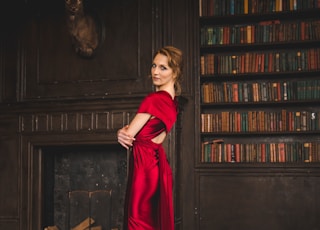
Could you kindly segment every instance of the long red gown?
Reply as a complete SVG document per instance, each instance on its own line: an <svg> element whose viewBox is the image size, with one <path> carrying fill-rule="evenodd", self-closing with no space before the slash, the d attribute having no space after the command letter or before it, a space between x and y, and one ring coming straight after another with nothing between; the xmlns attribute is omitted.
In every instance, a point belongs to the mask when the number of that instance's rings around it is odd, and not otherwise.
<svg viewBox="0 0 320 230"><path fill-rule="evenodd" d="M154 117L149 120L136 136L133 146L130 162L126 206L126 222L124 228L130 230L174 230L174 217L172 193L172 172L166 157L166 154L161 144L153 143L152 139L164 131L169 132L176 120L177 114L177 105L176 100L172 100L170 94L165 91L159 91L150 94L143 100L137 112L140 113L149 113Z"/></svg>

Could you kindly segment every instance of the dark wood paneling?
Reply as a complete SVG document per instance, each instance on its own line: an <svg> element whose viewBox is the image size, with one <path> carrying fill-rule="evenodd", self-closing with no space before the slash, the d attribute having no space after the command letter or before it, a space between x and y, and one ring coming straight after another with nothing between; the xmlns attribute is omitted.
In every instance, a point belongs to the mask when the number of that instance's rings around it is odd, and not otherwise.
<svg viewBox="0 0 320 230"><path fill-rule="evenodd" d="M18 222L14 221L0 221L0 229L16 230L20 229L19 228L19 226Z"/></svg>
<svg viewBox="0 0 320 230"><path fill-rule="evenodd" d="M15 102L17 101L16 94L18 78L17 61L17 40L16 31L7 29L5 33L4 37L1 33L0 44L0 103Z"/></svg>
<svg viewBox="0 0 320 230"><path fill-rule="evenodd" d="M23 72L22 77L21 100L57 99L76 98L92 98L125 97L134 94L143 94L151 90L151 82L148 78L152 56L152 35L154 18L152 1L144 0L133 1L122 0L118 1L96 1L99 7L99 14L105 26L105 38L94 57L90 59L84 59L74 53L66 25L63 4L58 3L54 6L55 12L49 14L40 6L36 7L36 14L29 17L24 32L22 66ZM31 0L30 5L35 4Z"/></svg>
<svg viewBox="0 0 320 230"><path fill-rule="evenodd" d="M0 23L1 33L0 40L0 103L11 103L17 101L17 86L19 77L18 58L18 48L19 44L18 40L24 19L25 6L23 0L14 0L10 1L2 1L0 9Z"/></svg>
<svg viewBox="0 0 320 230"><path fill-rule="evenodd" d="M320 200L318 196L320 189L320 177L306 174L296 175L273 174L273 173L262 175L221 175L215 176L213 172L212 175L200 175L198 179L199 192L198 196L199 206L197 218L199 222L198 229L209 230L214 229L264 230L315 229L319 229L320 221L316 214L320 212Z"/></svg>
<svg viewBox="0 0 320 230"><path fill-rule="evenodd" d="M174 152L175 156L175 167L176 171L175 190L175 221L176 219L175 229L180 230L195 230L194 219L194 179L194 164L195 142L195 125L197 125L195 118L195 106L197 106L194 101L194 91L197 87L196 85L198 80L197 61L198 60L195 46L197 43L198 33L196 28L197 22L197 16L198 0L179 0L169 1L162 1L164 9L161 12L163 25L164 37L163 35L164 44L172 44L182 50L184 55L184 68L182 84L182 94L179 120L176 125L176 135L175 144L176 148Z"/></svg>
<svg viewBox="0 0 320 230"><path fill-rule="evenodd" d="M192 96L195 89L195 84L198 74L197 70L195 66L197 58L196 54L196 50L194 46L198 37L198 34L195 29L196 19L197 5L197 1L191 0L177 0L173 1L169 1L169 6L168 10L171 14L170 18L172 23L167 23L168 34L172 35L168 38L168 44L172 44L180 48L183 52L184 64L183 87L183 94L186 96Z"/></svg>
<svg viewBox="0 0 320 230"><path fill-rule="evenodd" d="M1 187L0 192L0 220L13 219L18 219L19 215L19 187L20 164L19 155L19 145L18 138L15 134L18 128L18 119L6 117L0 117L0 183Z"/></svg>
<svg viewBox="0 0 320 230"><path fill-rule="evenodd" d="M18 174L19 176L18 153L18 142L16 137L12 137L0 136L0 147L1 151L0 156L0 183L2 188L0 190L0 218L14 217L17 218L19 213L18 209L19 205L19 179Z"/></svg>
<svg viewBox="0 0 320 230"><path fill-rule="evenodd" d="M4 43L3 39L0 39L0 69L3 70L5 65L4 64ZM0 71L0 102L4 101L3 100L4 88L5 90L4 76L3 71Z"/></svg>

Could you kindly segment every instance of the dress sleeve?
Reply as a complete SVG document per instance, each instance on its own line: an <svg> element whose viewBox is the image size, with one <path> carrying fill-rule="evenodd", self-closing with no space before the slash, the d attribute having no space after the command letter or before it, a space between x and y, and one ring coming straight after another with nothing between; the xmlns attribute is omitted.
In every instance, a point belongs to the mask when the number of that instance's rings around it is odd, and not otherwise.
<svg viewBox="0 0 320 230"><path fill-rule="evenodd" d="M167 132L169 132L173 125L176 120L177 114L177 109L175 101L171 99L171 97L165 92L159 91L157 92L151 93L145 97L137 111L139 113L148 113L156 117L162 121L166 126Z"/></svg>

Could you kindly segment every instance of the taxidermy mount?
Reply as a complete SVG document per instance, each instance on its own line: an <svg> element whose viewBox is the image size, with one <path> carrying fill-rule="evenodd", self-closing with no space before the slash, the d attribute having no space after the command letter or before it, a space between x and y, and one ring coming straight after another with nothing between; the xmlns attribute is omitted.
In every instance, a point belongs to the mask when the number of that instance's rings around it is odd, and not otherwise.
<svg viewBox="0 0 320 230"><path fill-rule="evenodd" d="M89 58L93 56L96 50L103 41L104 35L104 26L98 14L90 8L86 8L84 0L65 0L65 5L67 21L68 29L72 40L73 46L77 54L82 57Z"/></svg>

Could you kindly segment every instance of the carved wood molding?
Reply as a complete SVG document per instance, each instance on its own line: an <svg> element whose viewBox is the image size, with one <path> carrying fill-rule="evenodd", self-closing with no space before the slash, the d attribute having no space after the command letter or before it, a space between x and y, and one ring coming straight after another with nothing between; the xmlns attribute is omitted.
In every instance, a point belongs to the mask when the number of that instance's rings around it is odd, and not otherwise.
<svg viewBox="0 0 320 230"><path fill-rule="evenodd" d="M117 129L122 127L130 122L136 111L108 110L102 111L93 111L71 112L60 112L44 113L24 114L20 116L20 131L23 133L66 133L89 132L103 132L108 131L112 132Z"/></svg>

